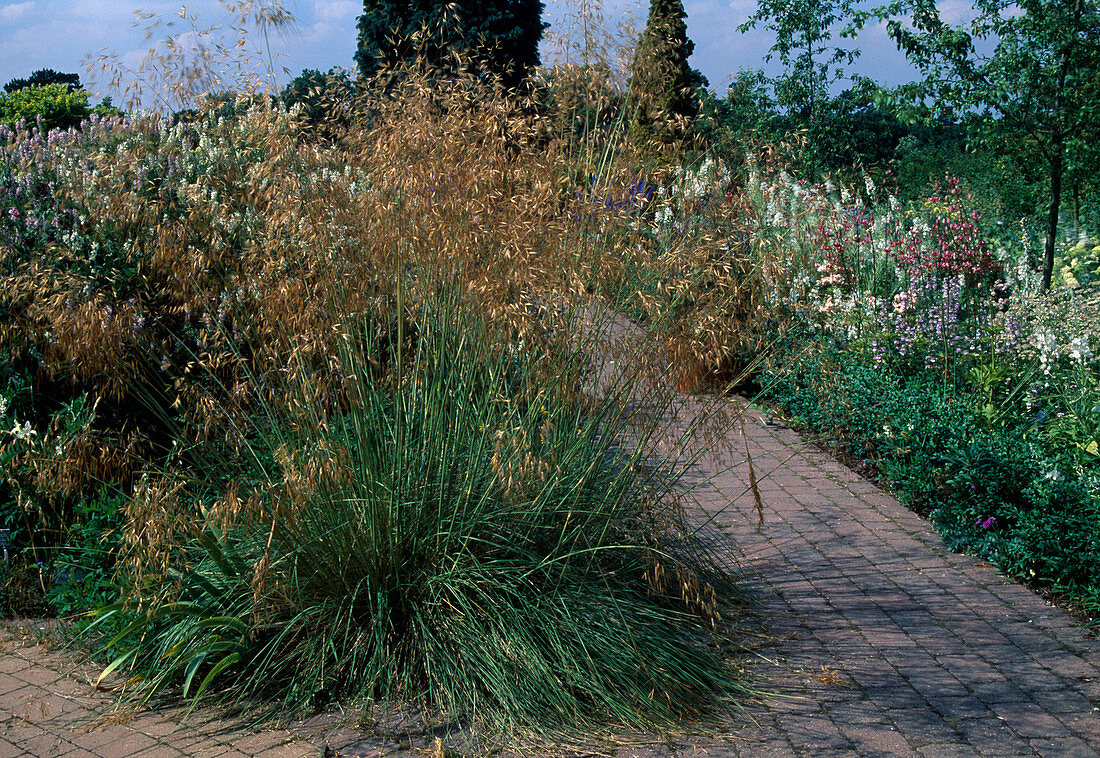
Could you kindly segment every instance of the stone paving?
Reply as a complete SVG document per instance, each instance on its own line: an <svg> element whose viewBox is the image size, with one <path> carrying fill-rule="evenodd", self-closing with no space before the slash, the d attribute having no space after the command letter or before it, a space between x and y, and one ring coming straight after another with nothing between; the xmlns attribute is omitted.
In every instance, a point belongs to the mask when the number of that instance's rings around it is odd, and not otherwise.
<svg viewBox="0 0 1100 758"><path fill-rule="evenodd" d="M741 583L753 594L762 638L749 669L776 696L748 710L754 724L731 724L721 735L653 747L619 750L620 756L697 755L741 757L818 756L1100 756L1100 641L1066 614L977 559L949 553L928 524L885 493L802 440L795 431L768 424L759 412L745 409L745 433L764 506L764 523L758 528L745 455L733 456L732 466L703 459L700 473L715 476L699 490L700 518L708 518L730 537L731 563L745 572ZM0 758L31 756L75 758L177 757L222 758L439 754L427 745L405 746L347 728L332 733L304 725L255 733L228 725L203 712L178 725L179 712L155 711L111 717L109 695L92 691L93 669L73 665L71 655L39 645L23 645L11 629L0 635ZM735 426L731 449L744 451L744 442Z"/></svg>

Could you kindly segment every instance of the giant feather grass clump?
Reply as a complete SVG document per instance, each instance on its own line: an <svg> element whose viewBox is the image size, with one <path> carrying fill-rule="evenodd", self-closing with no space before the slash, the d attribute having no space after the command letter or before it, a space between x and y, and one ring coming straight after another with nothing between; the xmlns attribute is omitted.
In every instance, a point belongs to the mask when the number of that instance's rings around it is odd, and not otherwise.
<svg viewBox="0 0 1100 758"><path fill-rule="evenodd" d="M140 594L137 618L107 645L119 651L108 671L127 671L132 692L143 700L163 691L297 714L328 702L387 701L427 707L452 723L473 724L481 734L585 732L611 727L656 728L714 714L742 689L723 653L719 635L720 573L682 525L670 459L654 460L656 422L639 428L639 387L612 381L605 399L593 399L578 380L587 370L582 352L535 351L511 344L451 300L431 299L397 342L364 324L346 330L337 363L338 388L303 385L295 420L249 430L250 480L241 474L227 496L203 507L208 525L186 550L168 590ZM336 397L330 412L317 399L328 392ZM105 615L128 613L120 603Z"/></svg>

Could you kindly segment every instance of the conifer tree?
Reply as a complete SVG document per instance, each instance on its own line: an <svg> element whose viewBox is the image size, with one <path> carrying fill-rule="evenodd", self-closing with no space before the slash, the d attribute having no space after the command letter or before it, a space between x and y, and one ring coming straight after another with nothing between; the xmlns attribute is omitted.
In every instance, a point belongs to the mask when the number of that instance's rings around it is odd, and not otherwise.
<svg viewBox="0 0 1100 758"><path fill-rule="evenodd" d="M627 102L630 138L635 144L647 149L675 146L683 142L699 110L693 87L701 77L688 66L688 59L695 45L687 36L685 13L681 0L651 0L647 23L635 53Z"/></svg>

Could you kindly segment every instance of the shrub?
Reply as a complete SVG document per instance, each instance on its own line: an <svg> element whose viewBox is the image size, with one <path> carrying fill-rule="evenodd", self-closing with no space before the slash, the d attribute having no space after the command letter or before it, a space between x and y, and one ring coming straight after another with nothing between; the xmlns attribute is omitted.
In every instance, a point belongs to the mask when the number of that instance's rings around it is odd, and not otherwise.
<svg viewBox="0 0 1100 758"><path fill-rule="evenodd" d="M539 44L546 26L541 20L543 5L542 0L477 0L463 0L447 3L437 0L417 0L413 2L394 2L390 0L363 0L364 13L358 19L358 47L355 58L363 78L372 79L380 72L417 61L437 71L453 72L464 70L475 75L495 78L507 89L517 90L539 62Z"/></svg>
<svg viewBox="0 0 1100 758"><path fill-rule="evenodd" d="M823 434L839 451L874 461L904 501L919 512L929 515L950 548L977 554L999 565L1008 575L1042 588L1053 588L1094 614L1099 613L1100 509L1094 484L1098 480L1096 458L1060 455L1045 429L1036 435L1034 425L1005 419L993 427L966 394L946 393L938 378L920 375L906 380L883 365L872 367L852 359L850 352L828 351L804 353L798 369L763 375L771 399L803 424Z"/></svg>
<svg viewBox="0 0 1100 758"><path fill-rule="evenodd" d="M331 69L326 73L307 69L289 83L279 95L283 104L289 111L296 105L301 108L300 116L307 128L330 134L351 122L355 93L354 83L346 71Z"/></svg>
<svg viewBox="0 0 1100 758"><path fill-rule="evenodd" d="M0 345L28 386L17 410L34 441L3 462L4 497L50 505L56 562L79 560L58 548L101 546L97 535L124 534L119 582L132 605L106 613L95 630L137 622L114 642L123 664L144 672L143 698L174 687L286 713L316 707L332 697L390 698L438 708L451 718L480 720L491 731L669 724L681 717L710 715L739 690L714 633L723 587L711 565L677 529L680 513L660 496L673 492L664 467L641 452L650 433L623 390L608 403L586 397L571 326L559 309L615 266L588 197L568 183L560 154L534 118L475 79L448 82L408 78L369 101L369 127L338 132L336 140L303 140L290 115L263 97L211 100L190 120L91 121L85 130L52 135L3 131L4 189ZM52 591L55 608L68 610L101 586ZM440 292L458 292L464 317L439 304ZM521 655L538 663L537 675L515 676Z"/></svg>
<svg viewBox="0 0 1100 758"><path fill-rule="evenodd" d="M9 93L0 94L0 123L13 126L22 121L31 126L40 121L40 127L44 134L54 129L69 129L77 126L89 116L88 93L83 90L70 90L66 85L56 83L40 86L31 86L22 88Z"/></svg>
<svg viewBox="0 0 1100 758"><path fill-rule="evenodd" d="M59 84L63 85L72 92L81 88L79 75L74 73L62 73L48 68L34 71L28 78L14 78L4 85L4 92L11 93L24 88Z"/></svg>

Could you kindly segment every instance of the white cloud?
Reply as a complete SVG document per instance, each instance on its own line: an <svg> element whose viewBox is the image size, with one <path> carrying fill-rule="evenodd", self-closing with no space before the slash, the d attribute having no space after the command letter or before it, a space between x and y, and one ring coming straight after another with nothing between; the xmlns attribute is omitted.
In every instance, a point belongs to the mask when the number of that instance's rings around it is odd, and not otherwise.
<svg viewBox="0 0 1100 758"><path fill-rule="evenodd" d="M32 0L27 2L15 3L0 6L0 20L5 21L14 21L19 19L28 13L33 10L35 4Z"/></svg>
<svg viewBox="0 0 1100 758"><path fill-rule="evenodd" d="M322 0L314 4L314 15L320 22L339 22L354 18L362 13L363 4L354 0Z"/></svg>

